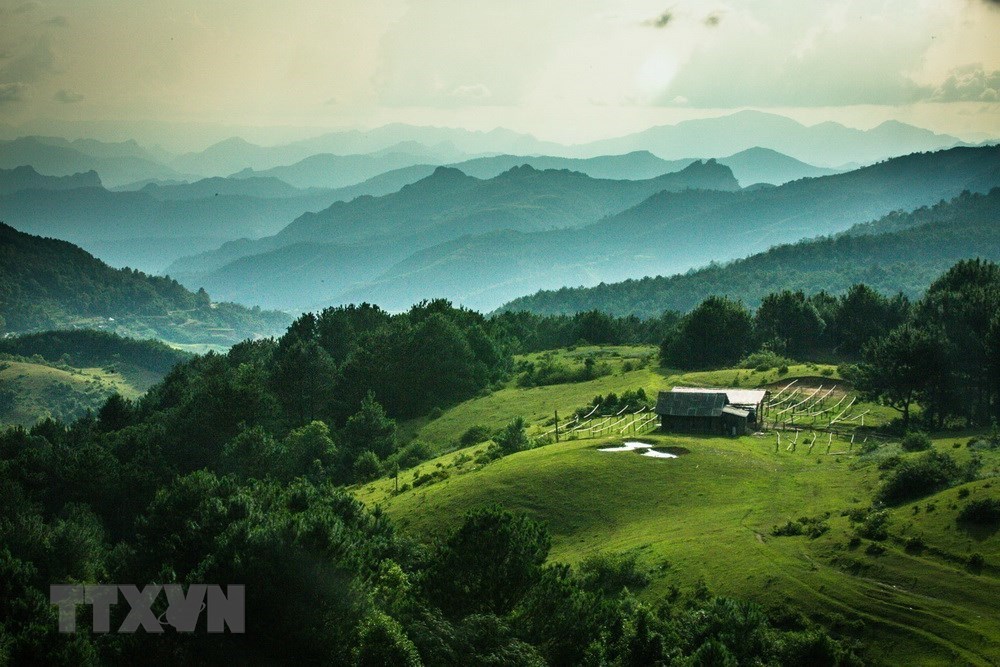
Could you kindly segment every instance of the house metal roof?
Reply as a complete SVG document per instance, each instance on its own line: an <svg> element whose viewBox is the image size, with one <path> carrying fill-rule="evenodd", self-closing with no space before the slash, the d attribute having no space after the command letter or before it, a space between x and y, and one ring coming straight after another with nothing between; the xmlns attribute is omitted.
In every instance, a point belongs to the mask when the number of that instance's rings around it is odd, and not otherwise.
<svg viewBox="0 0 1000 667"><path fill-rule="evenodd" d="M727 414L741 418L746 419L749 415L750 411L746 409L739 408L732 405L726 405L722 410L722 414Z"/></svg>
<svg viewBox="0 0 1000 667"><path fill-rule="evenodd" d="M717 417L721 415L728 402L725 392L670 392L660 391L658 397L655 412L659 415L705 417Z"/></svg>
<svg viewBox="0 0 1000 667"><path fill-rule="evenodd" d="M763 402L768 392L765 390L758 390L727 388L705 388L683 387L674 387L671 392L688 393L701 393L712 394L721 392L725 394L729 404L755 407Z"/></svg>

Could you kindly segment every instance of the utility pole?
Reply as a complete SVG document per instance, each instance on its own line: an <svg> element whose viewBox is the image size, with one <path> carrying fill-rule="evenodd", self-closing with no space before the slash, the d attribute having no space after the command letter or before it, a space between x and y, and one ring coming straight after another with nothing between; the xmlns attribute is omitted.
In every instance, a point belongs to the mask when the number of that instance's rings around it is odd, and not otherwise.
<svg viewBox="0 0 1000 667"><path fill-rule="evenodd" d="M554 414L555 424L555 439L558 444L560 439L559 430L559 421L558 410L555 410Z"/></svg>

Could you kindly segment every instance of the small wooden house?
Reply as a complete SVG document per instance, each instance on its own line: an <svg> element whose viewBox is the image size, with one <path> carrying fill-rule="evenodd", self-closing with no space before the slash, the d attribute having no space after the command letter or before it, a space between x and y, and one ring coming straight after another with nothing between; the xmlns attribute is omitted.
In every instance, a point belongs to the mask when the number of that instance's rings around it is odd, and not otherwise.
<svg viewBox="0 0 1000 667"><path fill-rule="evenodd" d="M739 436L757 428L758 419L762 420L767 393L765 390L709 389L676 387L672 390L659 392L655 412L661 417L661 428L665 431Z"/></svg>

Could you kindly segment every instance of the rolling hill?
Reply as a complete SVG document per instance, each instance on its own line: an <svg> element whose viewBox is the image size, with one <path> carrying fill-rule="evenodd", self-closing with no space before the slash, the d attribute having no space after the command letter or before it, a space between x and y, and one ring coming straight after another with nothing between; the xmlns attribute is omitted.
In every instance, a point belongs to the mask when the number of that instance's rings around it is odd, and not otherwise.
<svg viewBox="0 0 1000 667"><path fill-rule="evenodd" d="M839 293L860 282L886 293L902 292L912 297L922 293L936 276L959 259L976 257L1000 260L1000 188L994 188L988 195L964 193L954 199L908 213L893 213L871 223L858 224L838 236L779 246L759 254L724 265L715 264L684 274L643 278L585 288L563 288L518 298L503 306L502 310L526 310L542 314L566 314L597 309L620 315L654 316L666 310L688 311L711 294L731 296L754 308L765 294L782 289Z"/></svg>
<svg viewBox="0 0 1000 667"><path fill-rule="evenodd" d="M1000 626L991 602L1000 592L996 562L1000 554L1000 538L995 530L976 530L955 521L964 499L995 498L998 451L973 452L965 446L969 436L936 438L933 446L964 464L979 455L984 477L887 510L886 536L873 538L853 516L870 517L872 497L889 460L913 458L892 441L861 448L840 435L818 450L775 451L774 436L729 438L644 433L638 438L678 457L654 459L631 452L599 452L599 448L621 444L622 436L590 437L586 433L488 462L482 458L489 442L459 449L402 472L397 480L385 479L355 487L355 496L398 521L407 535L426 543L454 528L468 510L496 504L543 522L554 537L551 561L575 564L602 554L633 554L652 582L634 593L653 601L677 586L705 584L712 592L754 599L766 607L801 613L864 643L865 659L878 664L990 664L1000 649ZM646 368L626 370L588 382L527 389L512 386L451 408L436 419L410 427L425 442L456 442L470 425L499 429L516 415L529 416L529 433L540 434L554 408L563 414L588 403L590 395L644 388L648 392L678 384L730 386L739 370L681 375ZM783 536L775 529L801 517L814 518L823 526L816 535ZM978 570L967 565L971 554L980 553L990 565ZM782 383L823 369L792 368ZM613 348L586 353L616 355Z"/></svg>
<svg viewBox="0 0 1000 667"><path fill-rule="evenodd" d="M691 158L671 160L664 160L644 150L621 155L607 155L590 158L565 158L545 156L514 156L506 155L478 158L450 165L469 175L479 178L491 178L512 167L527 164L537 169L568 169L581 172L595 178L616 179L643 179L681 170L697 160ZM742 187L758 183L768 183L778 185L801 178L835 174L838 170L816 167L769 149L754 147L732 155L715 157L718 163L728 167Z"/></svg>
<svg viewBox="0 0 1000 667"><path fill-rule="evenodd" d="M5 224L0 224L0 328L7 333L20 333L60 328L81 328L98 329L138 338L156 338L174 343L227 346L247 338L274 335L285 328L291 319L282 313L250 309L230 303L212 303L207 293L192 293L172 279L151 276L129 269L114 269L78 247L63 241L28 235Z"/></svg>
<svg viewBox="0 0 1000 667"><path fill-rule="evenodd" d="M117 393L128 399L135 399L163 378L174 365L189 358L189 354L173 349L158 341L128 339L106 332L82 330L54 331L0 339L0 427L15 424L29 427L38 420L50 417L68 422L81 416L88 410L97 411L111 394Z"/></svg>
<svg viewBox="0 0 1000 667"><path fill-rule="evenodd" d="M64 364L21 358L0 354L0 428L17 425L28 427L45 418L52 418L67 423L84 415L87 411L96 412L113 393L129 399L139 398L145 389L134 385L120 371L98 367L74 367Z"/></svg>

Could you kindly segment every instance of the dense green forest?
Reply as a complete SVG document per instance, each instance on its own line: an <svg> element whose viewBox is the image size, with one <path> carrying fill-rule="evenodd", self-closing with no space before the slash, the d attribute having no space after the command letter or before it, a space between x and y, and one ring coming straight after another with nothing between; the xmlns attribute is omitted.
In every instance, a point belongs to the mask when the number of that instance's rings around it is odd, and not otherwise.
<svg viewBox="0 0 1000 667"><path fill-rule="evenodd" d="M963 193L952 200L906 212L894 212L870 223L860 224L840 235L779 246L762 253L727 264L713 264L705 268L669 277L650 277L587 288L563 288L519 298L505 305L501 310L526 310L541 314L565 314L595 309L614 314L654 315L666 310L688 311L709 295L729 296L755 308L767 293L783 289L812 293L822 291L838 294L861 282L888 295L901 292L913 299L929 286L933 278L959 259L976 256L1000 260L1000 189L995 188L987 194Z"/></svg>
<svg viewBox="0 0 1000 667"><path fill-rule="evenodd" d="M419 545L401 536L383 514L367 511L337 485L411 465L425 455L417 442L400 447L394 417L423 415L484 390L511 372L511 352L521 346L508 317L490 319L439 301L424 303L395 317L371 306L337 308L299 318L280 339L242 342L223 355L211 353L177 365L161 383L135 402L114 395L96 414L67 425L51 420L0 434L0 484L5 502L0 510L0 656L13 663L321 661L337 664L637 664L765 660L785 664L856 664L854 648L788 608L765 610L751 603L716 597L703 587L677 591L657 605L638 601L628 590L643 587L644 575L628 557L596 558L573 569L547 562L550 540L544 526L497 508L472 511L455 531L433 544ZM247 591L247 634L172 636L168 642L153 634L59 635L46 588L53 581L106 581L170 583L243 582ZM548 323L565 337L593 335L610 321L583 315ZM515 448L526 442L515 424L496 439ZM111 612L116 624L126 612L121 604Z"/></svg>
<svg viewBox="0 0 1000 667"><path fill-rule="evenodd" d="M114 269L69 242L32 236L0 223L0 331L17 333L60 328L83 328L102 329L138 338L158 338L179 343L206 343L231 344L249 337L273 335L288 325L289 317L281 313L251 309L229 303L213 303L205 290L194 293L168 277L151 276L132 269Z"/></svg>

